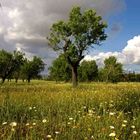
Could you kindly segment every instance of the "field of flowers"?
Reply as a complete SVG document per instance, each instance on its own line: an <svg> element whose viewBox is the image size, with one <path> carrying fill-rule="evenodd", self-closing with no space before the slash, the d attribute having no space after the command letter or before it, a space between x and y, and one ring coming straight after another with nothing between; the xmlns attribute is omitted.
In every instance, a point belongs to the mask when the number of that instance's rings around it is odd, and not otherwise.
<svg viewBox="0 0 140 140"><path fill-rule="evenodd" d="M20 82L16 84L11 82L12 83L6 83L0 86L0 140L140 140L140 83L121 83L117 84L95 83L83 83L78 86L78 88L74 89L71 86L71 84L50 82L44 81L34 81L30 84Z"/></svg>

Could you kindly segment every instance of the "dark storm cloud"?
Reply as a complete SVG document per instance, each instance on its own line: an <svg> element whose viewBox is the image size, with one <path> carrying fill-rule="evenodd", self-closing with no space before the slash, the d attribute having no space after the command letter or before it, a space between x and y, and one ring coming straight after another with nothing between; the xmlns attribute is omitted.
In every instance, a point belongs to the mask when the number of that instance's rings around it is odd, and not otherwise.
<svg viewBox="0 0 140 140"><path fill-rule="evenodd" d="M13 48L23 51L26 53L30 56L34 55L38 55L50 61L54 58L56 57L56 53L55 53L47 46L47 42L46 37L49 33L50 26L55 22L58 20L62 19L66 19L68 18L68 14L71 9L74 5L78 5L82 7L83 10L87 8L92 8L96 9L98 14L100 14L105 17L109 16L113 13L121 11L125 6L125 4L123 0L6 0L1 2L2 8L3 10L0 11L0 44L0 48L4 48L9 50L13 50ZM117 26L116 28L115 26L113 30L117 30Z"/></svg>

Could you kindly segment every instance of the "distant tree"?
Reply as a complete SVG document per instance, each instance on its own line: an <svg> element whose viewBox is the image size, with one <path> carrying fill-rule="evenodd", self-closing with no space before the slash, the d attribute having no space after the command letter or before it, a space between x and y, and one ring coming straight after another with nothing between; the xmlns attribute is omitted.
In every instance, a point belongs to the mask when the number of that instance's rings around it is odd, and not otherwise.
<svg viewBox="0 0 140 140"><path fill-rule="evenodd" d="M101 16L97 16L95 11L90 9L83 12L82 13L80 7L74 7L70 13L68 21L60 21L52 25L51 29L50 30L50 35L48 38L49 45L53 47L55 51L56 50L59 50L63 51L64 54L67 62L71 67L72 73L72 79L73 87L76 87L78 83L77 76L78 78L77 70L80 62L84 57L85 53L87 50L88 49L94 45L99 45L101 41L105 40L107 36L106 35L104 31L107 26L105 23L103 23Z"/></svg>
<svg viewBox="0 0 140 140"><path fill-rule="evenodd" d="M39 77L40 72L44 70L44 64L42 60L41 59L41 58L35 56L34 55L33 60L28 60L26 59L22 67L21 68L21 75L22 79L26 79L28 82L29 83L31 82L29 81L33 78Z"/></svg>
<svg viewBox="0 0 140 140"><path fill-rule="evenodd" d="M136 81L139 82L140 82L140 73L137 73L136 76Z"/></svg>
<svg viewBox="0 0 140 140"><path fill-rule="evenodd" d="M14 50L13 54L4 50L1 50L0 53L0 76L2 79L2 83L4 83L5 79L12 76L13 73L20 67L23 60L23 54L19 52L15 51Z"/></svg>
<svg viewBox="0 0 140 140"><path fill-rule="evenodd" d="M78 72L79 72L79 80L82 81L96 81L98 76L98 67L95 61L94 60L90 61L86 61L84 60L80 65Z"/></svg>
<svg viewBox="0 0 140 140"><path fill-rule="evenodd" d="M52 65L49 69L50 73L49 71L49 75L50 79L57 81L66 81L66 82L70 80L71 78L71 71L70 67L66 61L66 60L63 54L61 55L57 58L57 59L53 61Z"/></svg>
<svg viewBox="0 0 140 140"><path fill-rule="evenodd" d="M15 78L15 82L17 82L20 76L20 72L21 68L24 63L25 60L24 55L23 53L18 51L14 51L13 56L13 57L15 60L15 70L13 72L12 77Z"/></svg>
<svg viewBox="0 0 140 140"><path fill-rule="evenodd" d="M105 65L103 69L101 70L100 74L102 74L102 76L104 80L104 81L109 82L114 82L112 83L117 82L120 80L120 79L123 73L122 64L117 62L117 59L113 56L108 57L110 58L105 59L104 63Z"/></svg>

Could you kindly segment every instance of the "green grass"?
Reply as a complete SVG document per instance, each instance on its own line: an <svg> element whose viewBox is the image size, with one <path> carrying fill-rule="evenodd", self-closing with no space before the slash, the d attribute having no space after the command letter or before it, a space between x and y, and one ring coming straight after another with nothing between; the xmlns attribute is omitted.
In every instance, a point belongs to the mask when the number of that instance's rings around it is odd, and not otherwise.
<svg viewBox="0 0 140 140"><path fill-rule="evenodd" d="M121 83L117 84L95 83L83 83L78 86L78 88L74 89L71 86L71 84L62 83L56 84L55 82L39 81L34 81L29 84L20 82L16 84L12 82L10 83L6 83L0 86L0 140L139 140L140 138L140 83Z"/></svg>

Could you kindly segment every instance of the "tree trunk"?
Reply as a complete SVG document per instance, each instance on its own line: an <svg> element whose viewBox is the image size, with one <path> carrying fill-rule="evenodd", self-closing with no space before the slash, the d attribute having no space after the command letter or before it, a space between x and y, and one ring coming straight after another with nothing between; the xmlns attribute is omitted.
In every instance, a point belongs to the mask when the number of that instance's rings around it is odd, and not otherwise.
<svg viewBox="0 0 140 140"><path fill-rule="evenodd" d="M73 87L77 87L78 83L78 79L77 66L72 66L72 81Z"/></svg>
<svg viewBox="0 0 140 140"><path fill-rule="evenodd" d="M30 83L30 78L29 79L28 77L27 82Z"/></svg>
<svg viewBox="0 0 140 140"><path fill-rule="evenodd" d="M17 83L18 82L18 78L15 78L15 82Z"/></svg>
<svg viewBox="0 0 140 140"><path fill-rule="evenodd" d="M2 77L2 85L5 81L6 77Z"/></svg>

